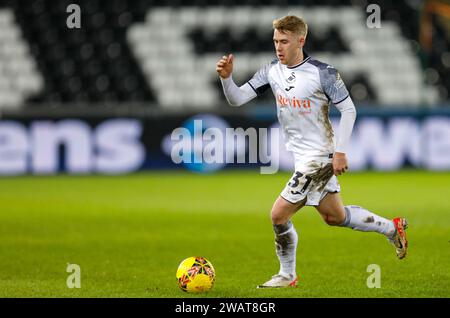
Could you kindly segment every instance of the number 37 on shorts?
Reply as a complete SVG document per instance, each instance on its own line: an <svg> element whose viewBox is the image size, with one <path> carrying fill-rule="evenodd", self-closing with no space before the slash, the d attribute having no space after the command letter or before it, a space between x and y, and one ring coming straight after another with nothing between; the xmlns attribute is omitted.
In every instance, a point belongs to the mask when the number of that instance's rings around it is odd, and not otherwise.
<svg viewBox="0 0 450 318"><path fill-rule="evenodd" d="M288 183L288 185L291 189L291 194L299 194L303 195L306 191L312 180L312 178L298 171L296 171Z"/></svg>
<svg viewBox="0 0 450 318"><path fill-rule="evenodd" d="M307 198L305 205L317 206L319 203L328 192L340 192L340 187L337 178L333 174L332 163L320 165L318 168L314 169L307 174L296 170L293 175L282 192L281 191L281 196L289 202L294 204L306 198Z"/></svg>

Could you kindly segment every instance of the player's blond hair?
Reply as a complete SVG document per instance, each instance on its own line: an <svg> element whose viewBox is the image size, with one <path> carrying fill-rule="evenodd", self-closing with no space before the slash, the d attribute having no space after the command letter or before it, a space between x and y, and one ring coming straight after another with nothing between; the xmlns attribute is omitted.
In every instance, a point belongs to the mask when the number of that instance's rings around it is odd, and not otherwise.
<svg viewBox="0 0 450 318"><path fill-rule="evenodd" d="M293 15L289 15L278 19L273 20L273 29L275 29L279 31L280 32L284 33L287 31L291 32L297 35L302 36L306 38L308 27L304 20L303 19Z"/></svg>

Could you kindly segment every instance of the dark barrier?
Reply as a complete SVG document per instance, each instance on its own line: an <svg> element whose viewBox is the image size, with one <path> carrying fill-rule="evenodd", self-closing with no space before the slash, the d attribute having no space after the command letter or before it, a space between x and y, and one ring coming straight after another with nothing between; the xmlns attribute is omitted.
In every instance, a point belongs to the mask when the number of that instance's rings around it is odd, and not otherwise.
<svg viewBox="0 0 450 318"><path fill-rule="evenodd" d="M39 174L51 174L62 172L78 174L95 173L115 174L126 173L144 169L187 169L199 172L210 172L228 168L263 167L261 173L273 173L279 170L291 170L293 166L292 156L285 149L282 135L275 116L271 113L265 115L240 112L235 113L217 114L200 113L194 114L168 114L157 116L67 118L49 117L32 118L6 116L0 122L0 175ZM446 113L403 113L365 113L360 110L348 154L351 170L361 170L370 168L378 170L393 170L408 166L436 170L450 170L450 115ZM339 119L334 112L331 118L333 126L337 127Z"/></svg>

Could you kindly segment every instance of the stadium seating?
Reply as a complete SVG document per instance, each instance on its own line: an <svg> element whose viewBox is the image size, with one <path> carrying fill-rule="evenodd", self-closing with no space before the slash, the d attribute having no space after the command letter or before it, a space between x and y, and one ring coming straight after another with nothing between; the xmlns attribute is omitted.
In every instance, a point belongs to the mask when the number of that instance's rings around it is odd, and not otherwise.
<svg viewBox="0 0 450 318"><path fill-rule="evenodd" d="M67 14L66 8L70 1L63 1L57 2L36 0L29 6L19 2L13 5L15 17L23 32L23 36L30 46L32 55L36 59L38 67L45 79L45 89L29 100L39 105L45 102L61 102L65 103L90 102L94 103L112 101L152 101L154 97L150 90L133 58L124 42L126 28L132 23L133 17L132 13L127 10L127 3L122 1L101 2L97 1L86 1L81 3L82 9L82 28L68 30L66 23Z"/></svg>
<svg viewBox="0 0 450 318"><path fill-rule="evenodd" d="M20 38L20 30L14 25L14 13L10 10L0 10L0 101L0 105L15 105L25 102L26 98L39 91L43 86L43 80L36 71L36 66L30 56L27 45Z"/></svg>
<svg viewBox="0 0 450 318"><path fill-rule="evenodd" d="M371 104L385 106L411 106L444 103L449 99L450 76L449 71L450 60L448 32L437 19L433 20L433 45L431 50L425 52L419 45L419 7L414 7L414 1L371 1L381 6L383 28L370 31L363 23L367 15L365 1L305 0L297 7L298 1L250 0L246 1L228 0L180 0L176 1L162 0L86 0L78 1L82 12L82 28L68 29L66 8L73 1L27 0L0 0L0 107L28 105L32 108L50 104L93 105L100 103L136 103L160 106L167 108L195 106L208 109L220 106L224 101L214 67L217 58L227 52L237 53L235 79L242 83L273 56L270 20L290 12L304 15L310 27L306 49L309 54L332 64L339 69L355 101L359 104ZM268 94L261 102L270 102L272 97Z"/></svg>

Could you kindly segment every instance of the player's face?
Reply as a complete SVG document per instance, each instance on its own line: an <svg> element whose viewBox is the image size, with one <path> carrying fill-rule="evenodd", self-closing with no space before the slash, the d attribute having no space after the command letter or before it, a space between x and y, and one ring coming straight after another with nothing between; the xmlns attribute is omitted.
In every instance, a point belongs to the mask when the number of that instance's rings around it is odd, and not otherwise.
<svg viewBox="0 0 450 318"><path fill-rule="evenodd" d="M301 51L300 50L304 43L304 38L297 35L289 31L285 32L281 32L275 29L273 39L275 47L276 54L281 64L290 65L296 64L297 60L300 56Z"/></svg>

